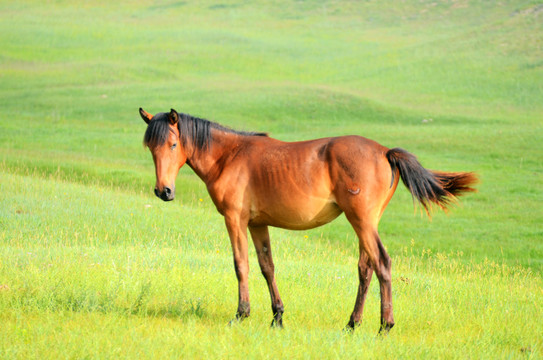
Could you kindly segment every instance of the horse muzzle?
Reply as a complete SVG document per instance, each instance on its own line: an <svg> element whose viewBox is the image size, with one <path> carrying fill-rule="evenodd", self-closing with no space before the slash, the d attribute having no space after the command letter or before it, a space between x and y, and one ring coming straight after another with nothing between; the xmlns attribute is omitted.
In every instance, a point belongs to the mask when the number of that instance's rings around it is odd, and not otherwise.
<svg viewBox="0 0 543 360"><path fill-rule="evenodd" d="M158 188L155 188L154 193L155 191L155 195L164 201L170 201L174 199L175 197L175 187L172 191L172 189L168 187L164 187L160 192Z"/></svg>

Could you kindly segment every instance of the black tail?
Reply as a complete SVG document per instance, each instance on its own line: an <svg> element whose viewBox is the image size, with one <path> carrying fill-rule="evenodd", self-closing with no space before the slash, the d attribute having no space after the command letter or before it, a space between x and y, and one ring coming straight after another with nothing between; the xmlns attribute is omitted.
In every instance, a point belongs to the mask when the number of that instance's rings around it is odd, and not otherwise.
<svg viewBox="0 0 543 360"><path fill-rule="evenodd" d="M410 191L414 199L416 198L428 214L432 204L433 203L445 210L452 200L466 192L473 192L477 189L470 187L479 181L476 174L468 172L459 172L455 173L431 171L423 168L414 155L400 148L390 149L386 154L394 175L397 168L404 184Z"/></svg>

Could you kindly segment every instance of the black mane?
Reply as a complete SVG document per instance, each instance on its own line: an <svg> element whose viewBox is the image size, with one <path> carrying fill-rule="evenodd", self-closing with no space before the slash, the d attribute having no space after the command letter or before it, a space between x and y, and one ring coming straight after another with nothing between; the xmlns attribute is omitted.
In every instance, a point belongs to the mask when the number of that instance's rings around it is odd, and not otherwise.
<svg viewBox="0 0 543 360"><path fill-rule="evenodd" d="M212 142L211 129L214 129L243 136L268 136L267 133L238 131L223 126L217 123L182 113L178 113L179 117L178 126L181 142L185 147L188 143L200 150L205 150L209 148ZM145 133L143 142L145 146L151 147L163 145L167 140L169 132L169 122L168 113L157 113L150 122Z"/></svg>

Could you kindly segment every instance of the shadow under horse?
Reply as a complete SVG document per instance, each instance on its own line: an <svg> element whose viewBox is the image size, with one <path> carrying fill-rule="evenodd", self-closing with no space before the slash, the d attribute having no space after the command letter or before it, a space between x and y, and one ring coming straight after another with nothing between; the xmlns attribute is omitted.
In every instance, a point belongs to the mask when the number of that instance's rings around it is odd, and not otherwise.
<svg viewBox="0 0 543 360"><path fill-rule="evenodd" d="M275 278L268 226L297 230L311 229L329 223L343 212L359 238L359 256L358 267L359 281L357 297L347 327L353 329L361 322L363 308L372 274L376 274L380 284L381 306L380 331L389 331L394 325L391 285L391 260L378 234L378 223L396 189L400 178L416 200L430 213L432 203L444 209L462 193L476 190L471 186L477 182L476 174L467 172L439 172L424 169L413 154L399 148L390 149L371 140L358 136L343 136L296 142L285 142L274 139L263 133L235 131L213 122L174 111L152 115L140 108L140 115L148 125L144 137L144 143L151 151L156 171L155 194L165 202L175 198L175 181L180 168L186 163L202 179L219 213L223 215L231 243L238 286L239 303L235 318L241 320L250 315L248 248L247 229L250 233L256 250L259 264L269 288L273 316L272 325L281 327L284 309Z"/></svg>

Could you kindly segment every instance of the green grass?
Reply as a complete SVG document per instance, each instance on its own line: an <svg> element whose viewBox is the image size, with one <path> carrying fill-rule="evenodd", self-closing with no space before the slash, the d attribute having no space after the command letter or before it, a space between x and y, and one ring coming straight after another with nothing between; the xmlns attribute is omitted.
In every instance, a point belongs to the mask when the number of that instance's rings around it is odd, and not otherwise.
<svg viewBox="0 0 543 360"><path fill-rule="evenodd" d="M133 1L127 2L0 1L0 324L0 358L257 358L376 357L397 358L540 358L542 353L543 237L541 202L543 195L543 7L538 1L499 1L338 2L316 1L234 3ZM357 243L345 218L309 232L271 231L279 288L286 306L285 331L270 331L269 295L251 250L251 318L233 327L226 327L237 306L236 285L229 242L223 223L198 178L185 167L177 178L177 201L165 204L153 196L154 170L150 155L141 143L145 127L136 110L141 106L152 113L175 108L237 129L265 131L287 141L356 133L391 147L401 146L416 154L427 168L454 171L477 171L481 178L478 193L467 197L447 215L437 212L430 221L414 213L410 194L400 187L381 221L380 232L393 261L393 290L396 325L388 337L376 337L379 314L378 284L372 282L362 325L353 335L342 333L355 300Z"/></svg>
<svg viewBox="0 0 543 360"><path fill-rule="evenodd" d="M5 174L2 191L10 193L4 230L0 235L2 242L0 276L8 281L0 291L0 305L4 325L0 331L2 356L27 358L90 357L237 357L244 353L251 357L284 356L297 358L336 357L346 353L367 357L382 356L439 357L452 355L477 357L537 355L541 352L540 323L542 277L522 267L511 267L496 261L472 262L466 265L461 252L433 253L429 248L419 253L411 242L394 255L393 281L397 326L389 336L381 339L375 336L379 317L379 293L377 283L373 283L368 298L364 323L354 335L341 333L355 297L357 256L355 244L339 246L318 235L276 230L272 232L278 279L286 306L285 331L270 330L269 297L253 251L250 265L253 270L250 283L253 305L251 318L233 327L226 326L236 307L236 289L228 240L216 213L203 204L179 207L154 204L149 207L150 196L125 194L109 189ZM38 194L50 198L46 206L40 201ZM66 201L70 194L80 194L76 201ZM36 223L39 229L22 227L26 223ZM168 221L179 217L185 221Z"/></svg>

